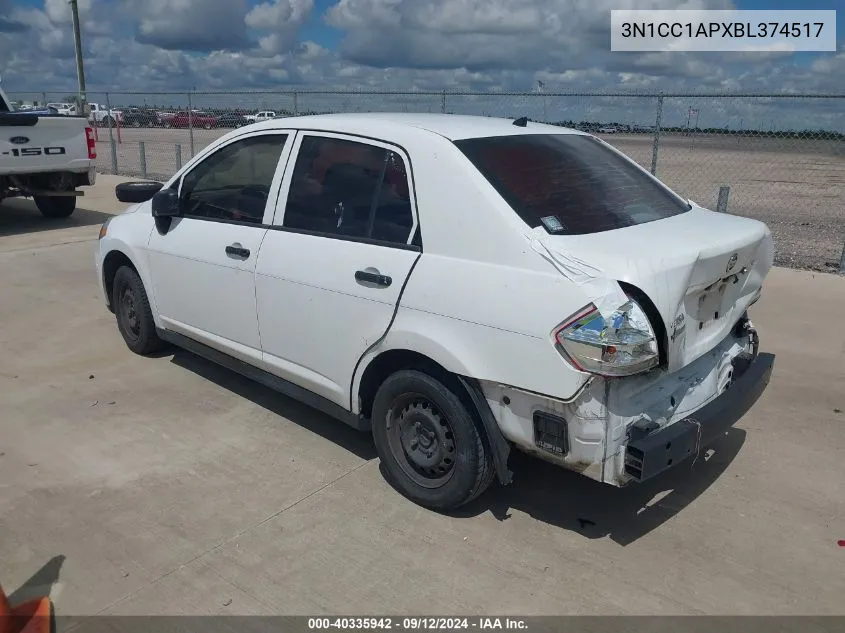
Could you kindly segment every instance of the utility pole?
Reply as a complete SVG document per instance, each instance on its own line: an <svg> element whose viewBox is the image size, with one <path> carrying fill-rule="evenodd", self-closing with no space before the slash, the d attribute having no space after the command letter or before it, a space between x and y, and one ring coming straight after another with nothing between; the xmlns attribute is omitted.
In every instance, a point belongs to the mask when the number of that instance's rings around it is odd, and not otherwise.
<svg viewBox="0 0 845 633"><path fill-rule="evenodd" d="M79 109L83 114L87 114L87 110L86 106L87 100L84 72L80 30L77 0L67 0L71 8L72 20L74 35L76 62L78 80L79 104Z"/></svg>

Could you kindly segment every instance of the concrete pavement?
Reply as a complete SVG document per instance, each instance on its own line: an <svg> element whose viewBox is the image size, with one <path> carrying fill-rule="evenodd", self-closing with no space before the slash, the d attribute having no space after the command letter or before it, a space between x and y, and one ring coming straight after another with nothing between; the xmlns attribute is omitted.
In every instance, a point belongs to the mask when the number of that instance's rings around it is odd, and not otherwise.
<svg viewBox="0 0 845 633"><path fill-rule="evenodd" d="M9 592L21 588L20 596L51 585L57 614L486 614L843 614L845 519L845 333L835 319L845 312L845 278L775 268L752 315L761 333L763 350L777 355L773 381L758 403L708 457L645 486L617 491L520 455L513 457L514 486L492 489L468 508L450 517L429 512L402 498L384 482L369 437L185 352L144 359L128 352L101 300L94 275L93 255L99 223L124 206L113 199L113 184L126 179L105 176L80 202L80 211L67 221L45 222L30 201L5 201L0 210L0 581Z"/></svg>

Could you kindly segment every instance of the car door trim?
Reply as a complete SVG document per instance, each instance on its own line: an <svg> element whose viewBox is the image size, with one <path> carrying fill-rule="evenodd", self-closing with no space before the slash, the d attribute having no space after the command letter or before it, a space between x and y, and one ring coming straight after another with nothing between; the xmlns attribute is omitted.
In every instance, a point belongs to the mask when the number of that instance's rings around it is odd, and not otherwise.
<svg viewBox="0 0 845 633"><path fill-rule="evenodd" d="M209 346L185 335L157 327L157 334L163 340L214 363L224 367L275 391L320 411L360 431L371 431L370 420L348 410L324 397L262 369Z"/></svg>

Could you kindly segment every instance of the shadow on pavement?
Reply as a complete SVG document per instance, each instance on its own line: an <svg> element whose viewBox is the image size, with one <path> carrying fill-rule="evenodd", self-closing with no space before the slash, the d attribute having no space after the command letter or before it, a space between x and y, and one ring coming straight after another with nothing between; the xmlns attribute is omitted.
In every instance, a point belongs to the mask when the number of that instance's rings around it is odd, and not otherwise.
<svg viewBox="0 0 845 633"><path fill-rule="evenodd" d="M732 426L726 433L702 448L697 457L688 459L653 479L623 488L618 488L589 479L515 450L511 451L509 466L514 474L513 483L505 488L495 482L487 492L470 504L448 514L453 517L467 518L490 512L499 520L508 520L513 509L525 513L540 521L595 539L607 537L623 546L629 545L675 516L708 489L724 472L736 457L745 442L746 431ZM372 460L377 456L370 434L357 431L309 407L191 353L178 348L170 361L343 447L363 459ZM755 399L742 408L731 412L731 417L738 420L754 405Z"/></svg>
<svg viewBox="0 0 845 633"><path fill-rule="evenodd" d="M58 555L51 559L17 589L7 596L9 602L13 605L20 604L29 600L50 596L52 587L59 581L60 571L65 560L65 555Z"/></svg>
<svg viewBox="0 0 845 633"><path fill-rule="evenodd" d="M628 545L665 523L691 503L718 479L738 454L745 440L746 431L732 427L725 437L714 443L709 450L702 450L697 460L689 459L652 480L624 488L617 488L595 481L519 452L512 452L509 464L514 474L513 484L506 487L495 485L478 499L452 515L470 517L489 511L499 520L508 520L513 509L525 513L540 521L575 532L592 539L608 537L620 545Z"/></svg>
<svg viewBox="0 0 845 633"><path fill-rule="evenodd" d="M240 375L203 358L181 349L176 349L171 360L175 364L196 374L314 433L344 448L362 459L371 460L377 457L371 434L358 431L337 420Z"/></svg>
<svg viewBox="0 0 845 633"><path fill-rule="evenodd" d="M61 219L50 219L44 218L37 208L33 200L29 199L18 198L5 200L0 205L0 237L85 226L99 225L114 214L110 214L78 207L70 217ZM84 199L77 202L83 203Z"/></svg>

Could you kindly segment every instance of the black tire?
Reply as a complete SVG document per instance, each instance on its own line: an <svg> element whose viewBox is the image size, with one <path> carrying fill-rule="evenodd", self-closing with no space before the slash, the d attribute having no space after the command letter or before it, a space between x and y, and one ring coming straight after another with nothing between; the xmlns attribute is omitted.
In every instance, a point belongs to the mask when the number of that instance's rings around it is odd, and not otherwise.
<svg viewBox="0 0 845 633"><path fill-rule="evenodd" d="M163 123L163 127L166 129L168 129L172 128L172 123L169 121L167 121Z"/></svg>
<svg viewBox="0 0 845 633"><path fill-rule="evenodd" d="M110 116L105 116L103 120L103 126L106 127L114 127L115 125L115 120Z"/></svg>
<svg viewBox="0 0 845 633"><path fill-rule="evenodd" d="M470 502L485 491L492 481L494 472L491 458L473 416L456 394L436 378L416 370L401 370L388 377L378 390L373 403L372 424L375 445L390 484L402 494L419 505L438 510L451 510Z"/></svg>
<svg viewBox="0 0 845 633"><path fill-rule="evenodd" d="M56 219L69 217L75 211L76 205L76 196L35 196L34 199L36 206L45 218Z"/></svg>
<svg viewBox="0 0 845 633"><path fill-rule="evenodd" d="M212 125L208 123L207 123L203 125L203 127L205 130L209 130L212 129Z"/></svg>
<svg viewBox="0 0 845 633"><path fill-rule="evenodd" d="M165 347L164 342L158 337L148 299L142 282L136 271L127 266L122 266L117 272L114 279L112 291L112 303L114 307L118 328L126 344L130 350L140 355L146 355L159 351Z"/></svg>
<svg viewBox="0 0 845 633"><path fill-rule="evenodd" d="M136 128L140 128L141 126L142 125L140 120L136 120L132 122L132 127Z"/></svg>

